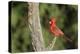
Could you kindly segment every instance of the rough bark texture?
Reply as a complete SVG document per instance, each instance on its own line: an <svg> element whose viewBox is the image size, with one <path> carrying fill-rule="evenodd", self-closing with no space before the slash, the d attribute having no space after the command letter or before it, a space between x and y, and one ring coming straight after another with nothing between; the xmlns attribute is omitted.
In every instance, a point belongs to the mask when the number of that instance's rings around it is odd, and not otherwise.
<svg viewBox="0 0 80 54"><path fill-rule="evenodd" d="M45 50L43 37L42 34L41 25L40 24L39 11L39 3L28 3L29 6L28 9L29 7L28 12L28 17L30 32L31 30L32 43L34 51L44 51Z"/></svg>

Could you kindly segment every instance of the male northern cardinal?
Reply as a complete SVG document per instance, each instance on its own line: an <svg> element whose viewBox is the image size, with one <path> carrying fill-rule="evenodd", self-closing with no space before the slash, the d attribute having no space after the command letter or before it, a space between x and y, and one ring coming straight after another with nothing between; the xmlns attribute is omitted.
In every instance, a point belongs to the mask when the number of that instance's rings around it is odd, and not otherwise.
<svg viewBox="0 0 80 54"><path fill-rule="evenodd" d="M51 18L49 22L50 26L50 29L51 33L55 35L56 36L61 36L65 34L58 28L56 24L56 20L53 18Z"/></svg>
<svg viewBox="0 0 80 54"><path fill-rule="evenodd" d="M49 22L50 26L50 32L57 37L62 36L66 39L67 40L71 42L73 41L71 40L67 37L66 37L63 32L62 32L60 28L57 27L55 18L53 17L52 17ZM63 35L64 35L64 36L63 36Z"/></svg>

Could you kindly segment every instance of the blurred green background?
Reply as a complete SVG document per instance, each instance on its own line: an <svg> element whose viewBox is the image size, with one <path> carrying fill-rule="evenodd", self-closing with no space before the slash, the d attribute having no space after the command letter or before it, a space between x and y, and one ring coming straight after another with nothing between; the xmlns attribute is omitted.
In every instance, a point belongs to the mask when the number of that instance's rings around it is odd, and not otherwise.
<svg viewBox="0 0 80 54"><path fill-rule="evenodd" d="M66 40L63 38L58 38L55 44L55 46L53 50L60 50L73 49L77 49L78 47L78 5L73 5L59 4L55 4L43 3L39 3L39 7L40 21L42 29L42 33L44 38L46 48L48 46L54 37L49 31L49 20L51 17L55 17L55 18L57 22L57 26L63 31L66 36L72 40L72 42L70 42ZM28 27L28 21L27 23L28 16L27 18L28 12L28 3L26 2L21 2L13 1L15 2L10 2L10 6L11 10L10 13L11 11L11 40L8 41L11 41L11 47L10 45L11 49L11 52L31 52L33 51L31 42L30 31Z"/></svg>

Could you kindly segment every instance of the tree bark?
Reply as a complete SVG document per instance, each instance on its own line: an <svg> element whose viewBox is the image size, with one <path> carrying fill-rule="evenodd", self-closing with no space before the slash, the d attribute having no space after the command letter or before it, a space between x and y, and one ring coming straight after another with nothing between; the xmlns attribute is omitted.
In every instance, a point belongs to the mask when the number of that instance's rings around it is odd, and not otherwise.
<svg viewBox="0 0 80 54"><path fill-rule="evenodd" d="M40 23L39 12L39 3L33 3L29 2L28 5L29 5L28 10L28 19L30 31L31 31L32 43L34 51L44 51L45 49L44 40L43 39L41 27Z"/></svg>

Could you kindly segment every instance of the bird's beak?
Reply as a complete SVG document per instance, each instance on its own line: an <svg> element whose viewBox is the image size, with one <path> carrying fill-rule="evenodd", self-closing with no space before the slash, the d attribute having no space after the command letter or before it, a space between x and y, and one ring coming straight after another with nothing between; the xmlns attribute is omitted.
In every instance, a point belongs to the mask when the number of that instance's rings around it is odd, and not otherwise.
<svg viewBox="0 0 80 54"><path fill-rule="evenodd" d="M51 22L48 23L51 24Z"/></svg>

